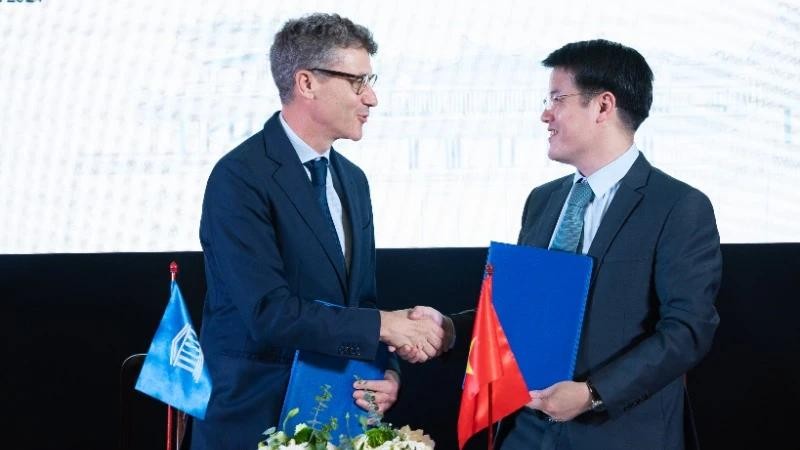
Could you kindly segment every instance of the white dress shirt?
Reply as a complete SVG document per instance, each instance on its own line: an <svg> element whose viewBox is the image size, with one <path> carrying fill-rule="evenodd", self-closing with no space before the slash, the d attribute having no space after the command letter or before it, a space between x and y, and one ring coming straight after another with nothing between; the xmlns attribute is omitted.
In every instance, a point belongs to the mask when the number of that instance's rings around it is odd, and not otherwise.
<svg viewBox="0 0 800 450"><path fill-rule="evenodd" d="M306 162L317 159L321 157L325 157L329 160L328 169L328 173L326 177L326 193L329 209L344 257L347 269L349 269L351 256L349 249L349 233L344 230L349 230L349 218L344 210L339 196L334 187L333 180L333 171L330 162L330 153L331 149L329 148L322 154L320 154L307 144L295 133L284 119L283 115L279 114L280 122L299 158L302 163L308 177L311 181L311 174L309 169L305 165Z"/></svg>

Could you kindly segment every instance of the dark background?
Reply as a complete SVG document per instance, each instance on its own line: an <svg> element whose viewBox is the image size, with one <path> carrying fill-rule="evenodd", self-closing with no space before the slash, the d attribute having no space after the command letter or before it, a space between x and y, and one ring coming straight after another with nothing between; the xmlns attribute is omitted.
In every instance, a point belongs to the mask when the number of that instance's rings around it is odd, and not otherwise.
<svg viewBox="0 0 800 450"><path fill-rule="evenodd" d="M127 434L134 449L164 448L165 406L131 389L134 378L121 377L121 363L132 353L146 352L169 297L169 263L174 260L180 265L179 284L199 329L205 285L202 254L198 252L151 253L0 255L0 329L3 336L0 375L4 428L2 449L113 449ZM800 417L800 243L783 244L723 244L724 267L722 288L717 303L721 321L713 348L707 358L687 376L702 449L784 448L797 440L795 428ZM378 249L378 282L381 307L390 310L428 303L444 312L456 312L476 305L486 248ZM422 365L403 365L403 382L399 400L386 419L397 425L408 424L432 434L439 450L456 449L456 420L466 355L462 352ZM475 438L470 449L486 448Z"/></svg>

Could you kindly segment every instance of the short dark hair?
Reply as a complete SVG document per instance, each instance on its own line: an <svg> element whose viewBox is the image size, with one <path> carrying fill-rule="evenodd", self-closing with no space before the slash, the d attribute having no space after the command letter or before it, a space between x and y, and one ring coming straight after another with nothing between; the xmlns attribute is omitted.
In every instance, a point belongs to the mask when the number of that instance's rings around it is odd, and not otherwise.
<svg viewBox="0 0 800 450"><path fill-rule="evenodd" d="M295 73L299 70L325 66L333 62L335 50L350 48L363 48L371 55L375 54L378 48L368 29L336 14L315 13L287 21L281 29L276 33L269 56L272 75L278 89L282 104L286 104L292 100Z"/></svg>
<svg viewBox="0 0 800 450"><path fill-rule="evenodd" d="M634 49L608 40L599 39L569 43L551 53L541 62L545 67L566 69L574 76L575 85L584 92L608 91L614 94L622 121L631 131L636 131L643 121L648 117L653 98L652 89L653 73L643 56Z"/></svg>

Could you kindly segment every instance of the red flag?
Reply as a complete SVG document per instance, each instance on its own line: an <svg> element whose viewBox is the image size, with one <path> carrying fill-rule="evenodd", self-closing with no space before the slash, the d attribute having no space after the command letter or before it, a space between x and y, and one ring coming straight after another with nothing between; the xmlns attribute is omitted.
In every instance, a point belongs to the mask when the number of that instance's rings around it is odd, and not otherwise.
<svg viewBox="0 0 800 450"><path fill-rule="evenodd" d="M521 408L531 400L523 377L495 311L492 301L492 267L487 265L487 273L483 281L474 324L463 389L458 422L458 432L459 448L463 448L469 438L478 432ZM489 448L492 449L492 436L489 432Z"/></svg>

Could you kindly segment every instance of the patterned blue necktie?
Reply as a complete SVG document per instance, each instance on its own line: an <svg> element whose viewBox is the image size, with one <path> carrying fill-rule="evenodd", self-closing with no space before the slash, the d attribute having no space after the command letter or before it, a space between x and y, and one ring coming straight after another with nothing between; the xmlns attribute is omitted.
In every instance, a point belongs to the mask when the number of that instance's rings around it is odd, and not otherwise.
<svg viewBox="0 0 800 450"><path fill-rule="evenodd" d="M310 170L312 184L317 195L317 201L320 207L330 229L335 237L340 249L341 247L331 214L327 199L326 181L328 162L327 158L322 157L315 160L311 160L303 164Z"/></svg>
<svg viewBox="0 0 800 450"><path fill-rule="evenodd" d="M581 240L583 232L584 216L585 211L588 204L594 197L593 191L585 179L581 179L573 185L565 212L552 244L551 249L575 253L578 249L578 245Z"/></svg>

